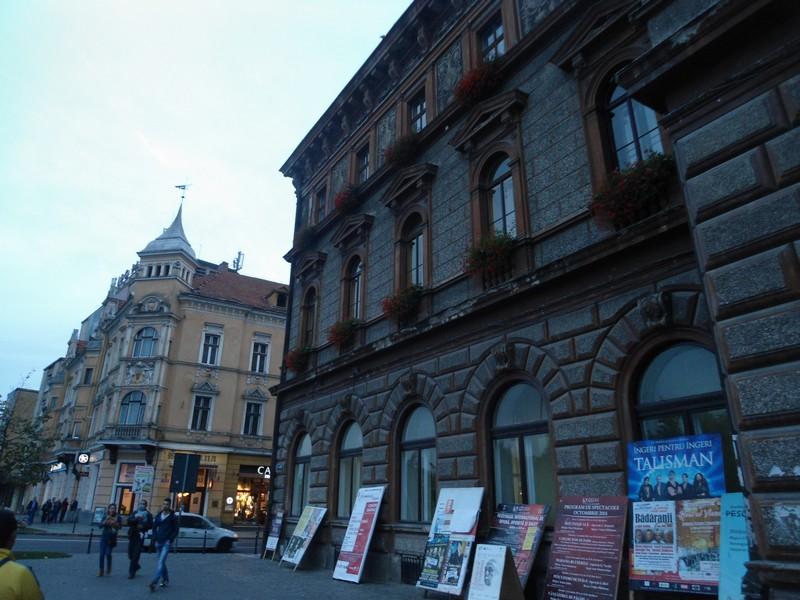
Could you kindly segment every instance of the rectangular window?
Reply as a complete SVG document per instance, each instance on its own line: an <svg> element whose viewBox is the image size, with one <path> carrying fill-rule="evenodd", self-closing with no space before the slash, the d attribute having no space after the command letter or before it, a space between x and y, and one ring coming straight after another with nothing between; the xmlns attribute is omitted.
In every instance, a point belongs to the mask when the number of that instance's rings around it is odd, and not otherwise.
<svg viewBox="0 0 800 600"><path fill-rule="evenodd" d="M93 368L86 368L84 372L84 375L82 383L85 385L87 385L91 384L93 376Z"/></svg>
<svg viewBox="0 0 800 600"><path fill-rule="evenodd" d="M358 183L363 183L368 179L370 174L369 151L369 145L367 144L356 154L356 161L357 179Z"/></svg>
<svg viewBox="0 0 800 600"><path fill-rule="evenodd" d="M484 62L488 62L499 58L505 54L504 32L501 14L498 14L480 30L479 37L482 57Z"/></svg>
<svg viewBox="0 0 800 600"><path fill-rule="evenodd" d="M254 342L253 347L251 363L251 371L256 373L267 374L267 367L269 344L262 342Z"/></svg>
<svg viewBox="0 0 800 600"><path fill-rule="evenodd" d="M310 489L309 462L299 462L295 464L294 471L292 495L292 507L291 514L299 516L301 513L308 499Z"/></svg>
<svg viewBox="0 0 800 600"><path fill-rule="evenodd" d="M421 233L409 241L408 268L407 280L410 285L415 286L424 286L424 238L422 233Z"/></svg>
<svg viewBox="0 0 800 600"><path fill-rule="evenodd" d="M245 435L250 435L254 436L259 435L259 431L261 419L261 403L257 402L247 402L243 433Z"/></svg>
<svg viewBox="0 0 800 600"><path fill-rule="evenodd" d="M423 88L409 103L409 108L410 128L412 132L417 133L426 127L427 123L426 110L426 101L425 92Z"/></svg>
<svg viewBox="0 0 800 600"><path fill-rule="evenodd" d="M203 364L212 365L218 365L220 340L221 336L219 334L205 333L204 337L201 361Z"/></svg>
<svg viewBox="0 0 800 600"><path fill-rule="evenodd" d="M327 191L324 187L316 192L316 216L317 222L321 222L325 217L327 213Z"/></svg>
<svg viewBox="0 0 800 600"><path fill-rule="evenodd" d="M192 417L191 425L190 429L198 431L208 431L210 423L211 399L210 397L198 396L195 398Z"/></svg>
<svg viewBox="0 0 800 600"><path fill-rule="evenodd" d="M81 423L77 422L75 422L74 424L73 422L72 434L72 438L75 439L79 439L80 437Z"/></svg>
<svg viewBox="0 0 800 600"><path fill-rule="evenodd" d="M361 456L354 456L344 457L339 460L339 479L337 505L337 517L346 518L350 516L353 505L360 486Z"/></svg>

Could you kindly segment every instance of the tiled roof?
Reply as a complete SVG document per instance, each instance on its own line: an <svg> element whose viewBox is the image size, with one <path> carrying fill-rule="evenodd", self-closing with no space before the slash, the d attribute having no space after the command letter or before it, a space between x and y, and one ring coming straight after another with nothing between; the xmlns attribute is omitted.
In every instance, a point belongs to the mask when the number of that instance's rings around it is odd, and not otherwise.
<svg viewBox="0 0 800 600"><path fill-rule="evenodd" d="M284 284L239 274L223 265L219 271L204 275L196 275L193 280L194 288L194 294L209 298L231 301L262 309L278 309L274 303L270 304L267 299L272 292L277 291L288 293L288 287Z"/></svg>

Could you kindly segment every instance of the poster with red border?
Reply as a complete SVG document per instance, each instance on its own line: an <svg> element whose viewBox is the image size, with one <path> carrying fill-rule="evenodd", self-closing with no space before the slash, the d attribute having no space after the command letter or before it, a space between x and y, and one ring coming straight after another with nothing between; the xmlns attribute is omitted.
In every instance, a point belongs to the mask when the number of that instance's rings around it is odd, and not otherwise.
<svg viewBox="0 0 800 600"><path fill-rule="evenodd" d="M444 488L440 490L432 523L423 558L423 567L416 585L420 588L456 595L461 595L466 578L471 551L477 531L478 516L483 495L483 487L474 488Z"/></svg>
<svg viewBox="0 0 800 600"><path fill-rule="evenodd" d="M549 511L549 505L499 504L486 544L508 546L511 550L516 570L520 580L521 585L524 589L531 571L543 533L547 516Z"/></svg>
<svg viewBox="0 0 800 600"><path fill-rule="evenodd" d="M616 600L627 511L627 499L622 496L578 497L563 497L559 504L559 510L549 563L544 597L549 600Z"/></svg>
<svg viewBox="0 0 800 600"><path fill-rule="evenodd" d="M345 532L333 574L332 578L359 583L362 575L366 556L374 531L384 492L385 486L370 487L360 488L356 497L346 532Z"/></svg>

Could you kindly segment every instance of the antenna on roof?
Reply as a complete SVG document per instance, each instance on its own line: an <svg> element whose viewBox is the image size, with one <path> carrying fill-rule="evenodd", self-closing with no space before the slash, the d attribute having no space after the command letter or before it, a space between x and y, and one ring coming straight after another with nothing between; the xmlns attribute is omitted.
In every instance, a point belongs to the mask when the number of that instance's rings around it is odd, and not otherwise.
<svg viewBox="0 0 800 600"><path fill-rule="evenodd" d="M243 266L244 260L244 254L240 251L238 251L236 258L234 258L232 266L234 271L238 273L239 269L240 271Z"/></svg>
<svg viewBox="0 0 800 600"><path fill-rule="evenodd" d="M181 190L181 207L186 196L185 195L186 189L192 185L190 184L182 184L178 185L175 185L174 187Z"/></svg>

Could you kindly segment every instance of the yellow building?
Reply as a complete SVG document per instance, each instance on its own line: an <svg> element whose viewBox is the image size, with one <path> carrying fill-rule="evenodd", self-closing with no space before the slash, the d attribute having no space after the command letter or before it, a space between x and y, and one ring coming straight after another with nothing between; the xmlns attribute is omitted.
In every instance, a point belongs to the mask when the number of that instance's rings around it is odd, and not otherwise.
<svg viewBox="0 0 800 600"><path fill-rule="evenodd" d="M81 511L116 503L123 514L130 511L141 496L157 505L167 496L186 509L224 523L262 521L267 507L275 404L268 387L277 383L285 330L287 286L239 274L225 263L213 264L197 258L183 231L180 209L171 226L139 252L140 261L113 282L105 301L72 336L66 358L44 375L40 401L53 397L58 436L49 481L36 490L39 499L77 497ZM201 463L194 492L177 496L169 491L175 453L199 454ZM137 492L136 467L153 467L153 484ZM141 477L148 469L138 469Z"/></svg>

